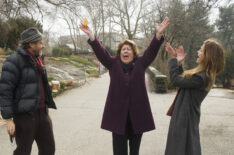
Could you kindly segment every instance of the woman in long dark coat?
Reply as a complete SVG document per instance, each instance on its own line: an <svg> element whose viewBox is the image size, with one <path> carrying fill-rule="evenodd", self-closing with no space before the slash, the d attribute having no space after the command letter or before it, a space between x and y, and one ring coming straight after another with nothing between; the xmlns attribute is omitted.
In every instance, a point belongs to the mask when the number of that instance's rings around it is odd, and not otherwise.
<svg viewBox="0 0 234 155"><path fill-rule="evenodd" d="M91 31L88 26L80 25L80 29L87 34L89 38L88 42L91 46L100 62L109 70L110 80L110 84L105 106L101 128L111 131L113 136L113 147L114 155L128 155L128 139L129 141L131 155L138 155L141 139L143 132L149 131L155 129L153 118L145 85L145 72L147 68L154 60L164 39L162 36L163 32L169 23L169 19L166 17L160 25L156 24L157 32L150 44L142 56L138 56L138 50L136 44L130 40L123 40L118 46L116 56L110 56L109 52L105 49Z"/></svg>
<svg viewBox="0 0 234 155"><path fill-rule="evenodd" d="M216 75L223 69L224 63L224 56L223 49L220 43L219 43L213 39L207 39L204 43L198 53L197 63L198 65L196 68L183 72L183 69L181 65L186 56L182 46L174 50L167 42L166 49L172 58L169 62L170 79L173 85L179 87L178 93L173 105L171 106L170 110L171 118L166 148L165 155L201 155L200 138L199 132L200 112L200 107L202 102L213 85L214 84Z"/></svg>

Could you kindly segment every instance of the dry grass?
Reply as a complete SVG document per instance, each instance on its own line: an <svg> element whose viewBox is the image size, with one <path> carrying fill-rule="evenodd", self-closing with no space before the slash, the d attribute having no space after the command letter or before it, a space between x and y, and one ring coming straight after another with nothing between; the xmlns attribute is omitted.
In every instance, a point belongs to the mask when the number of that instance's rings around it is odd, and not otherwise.
<svg viewBox="0 0 234 155"><path fill-rule="evenodd" d="M1 48L0 49L0 55L5 55L5 51Z"/></svg>

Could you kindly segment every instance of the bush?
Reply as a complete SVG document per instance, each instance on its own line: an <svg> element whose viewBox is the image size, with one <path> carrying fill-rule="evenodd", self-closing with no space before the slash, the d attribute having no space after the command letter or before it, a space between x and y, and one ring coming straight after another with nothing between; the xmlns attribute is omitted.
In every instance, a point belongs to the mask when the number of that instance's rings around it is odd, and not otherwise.
<svg viewBox="0 0 234 155"><path fill-rule="evenodd" d="M94 53L92 51L88 50L76 50L78 51L73 51L73 53L77 55L80 54L85 54Z"/></svg>
<svg viewBox="0 0 234 155"><path fill-rule="evenodd" d="M108 46L105 47L107 51L112 55L110 56L115 56L116 54L115 50L112 49Z"/></svg>
<svg viewBox="0 0 234 155"><path fill-rule="evenodd" d="M234 60L233 62L234 58L234 49L231 51L225 51L225 65L223 70L216 78L216 84L222 84L224 88L231 88L232 84L231 86L231 81L234 77Z"/></svg>
<svg viewBox="0 0 234 155"><path fill-rule="evenodd" d="M10 55L16 52L10 49L9 48L6 52L6 55Z"/></svg>
<svg viewBox="0 0 234 155"><path fill-rule="evenodd" d="M52 56L56 57L69 56L71 55L69 51L62 48L58 46L54 46L56 47L53 47L52 52Z"/></svg>
<svg viewBox="0 0 234 155"><path fill-rule="evenodd" d="M77 57L70 57L70 60L80 63L86 65L90 66L94 66L94 64L83 58Z"/></svg>
<svg viewBox="0 0 234 155"><path fill-rule="evenodd" d="M51 57L47 59L51 60L56 61L67 63L68 63L78 68L82 68L82 66L75 63L68 58L59 57L57 58Z"/></svg>
<svg viewBox="0 0 234 155"><path fill-rule="evenodd" d="M60 82L60 89L64 91L66 86L66 83L64 82Z"/></svg>
<svg viewBox="0 0 234 155"><path fill-rule="evenodd" d="M55 79L52 77L48 77L48 81L50 82Z"/></svg>
<svg viewBox="0 0 234 155"><path fill-rule="evenodd" d="M159 75L157 76L156 74L155 79L155 84L156 92L159 93L163 93L167 92L168 83L167 76L163 75Z"/></svg>
<svg viewBox="0 0 234 155"><path fill-rule="evenodd" d="M88 69L87 68L86 73L91 74L98 74L98 71L95 69Z"/></svg>
<svg viewBox="0 0 234 155"><path fill-rule="evenodd" d="M24 16L21 16L17 18L10 18L8 19L7 24L9 24L10 28L8 33L7 36L7 42L6 47L10 48L15 50L17 48L20 37L20 34L25 30L30 27L36 27L41 32L43 32L42 25L39 21L35 20L35 19Z"/></svg>

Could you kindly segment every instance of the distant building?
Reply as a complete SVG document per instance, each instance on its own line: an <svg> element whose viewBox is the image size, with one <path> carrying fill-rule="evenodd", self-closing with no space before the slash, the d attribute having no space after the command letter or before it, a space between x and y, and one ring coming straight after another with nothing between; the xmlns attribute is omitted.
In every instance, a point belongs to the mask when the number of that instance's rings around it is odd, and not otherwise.
<svg viewBox="0 0 234 155"><path fill-rule="evenodd" d="M68 46L71 50L72 52L77 53L88 53L92 52L92 48L89 46L87 42L88 38L86 35L83 35L77 36L76 47L77 45L76 50L78 51L75 51L74 43L72 41L70 36L68 35L66 36L61 36L59 39L59 45L64 45ZM112 50L116 50L116 49L118 45L122 40L127 39L127 36L122 35L119 33L114 32L112 33L104 33L105 41L104 43L103 41L103 37L102 33L98 34L97 36L100 42L106 47L108 47L112 49ZM140 38L134 40L138 46L140 52L144 51L147 46L151 40L151 38Z"/></svg>

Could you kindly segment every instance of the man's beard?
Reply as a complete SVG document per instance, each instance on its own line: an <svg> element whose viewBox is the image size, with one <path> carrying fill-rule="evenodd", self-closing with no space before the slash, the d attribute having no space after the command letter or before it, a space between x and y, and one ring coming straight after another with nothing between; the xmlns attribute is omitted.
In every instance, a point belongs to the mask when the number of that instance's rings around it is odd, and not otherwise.
<svg viewBox="0 0 234 155"><path fill-rule="evenodd" d="M36 57L39 57L41 54L42 53L41 50L34 50L33 52Z"/></svg>

